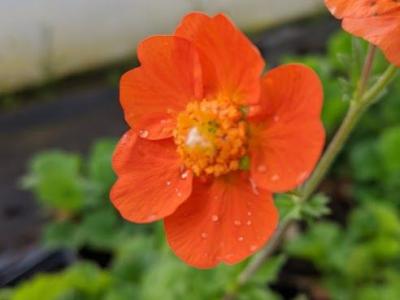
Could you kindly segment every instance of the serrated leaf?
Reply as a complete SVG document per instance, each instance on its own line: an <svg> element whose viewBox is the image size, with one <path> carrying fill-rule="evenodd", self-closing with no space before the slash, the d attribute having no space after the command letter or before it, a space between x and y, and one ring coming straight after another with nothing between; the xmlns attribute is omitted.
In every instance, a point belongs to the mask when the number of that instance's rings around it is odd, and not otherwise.
<svg viewBox="0 0 400 300"><path fill-rule="evenodd" d="M317 194L311 198L307 201L301 204L301 214L303 218L310 221L321 217L327 215L331 212L330 208L328 206L329 202L329 198L326 196L322 194Z"/></svg>

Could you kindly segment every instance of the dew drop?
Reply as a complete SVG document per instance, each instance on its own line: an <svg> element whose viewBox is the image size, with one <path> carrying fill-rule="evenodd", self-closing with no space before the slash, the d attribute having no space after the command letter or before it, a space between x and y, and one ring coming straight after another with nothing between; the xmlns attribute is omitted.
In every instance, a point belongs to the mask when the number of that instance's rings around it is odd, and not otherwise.
<svg viewBox="0 0 400 300"><path fill-rule="evenodd" d="M257 167L257 171L261 173L264 173L266 170L266 166L264 165L260 165Z"/></svg>
<svg viewBox="0 0 400 300"><path fill-rule="evenodd" d="M161 125L165 125L171 121L168 119L162 119L160 122Z"/></svg>
<svg viewBox="0 0 400 300"><path fill-rule="evenodd" d="M170 186L171 185L171 181L166 181L166 186Z"/></svg>
<svg viewBox="0 0 400 300"><path fill-rule="evenodd" d="M280 118L278 115L276 115L273 117L273 121L275 122L279 122Z"/></svg>
<svg viewBox="0 0 400 300"><path fill-rule="evenodd" d="M185 170L185 171L181 173L181 179L186 179L189 175L190 171L189 170Z"/></svg>
<svg viewBox="0 0 400 300"><path fill-rule="evenodd" d="M277 174L274 174L271 178L272 181L278 181L280 178L281 177Z"/></svg>
<svg viewBox="0 0 400 300"><path fill-rule="evenodd" d="M254 180L250 178L249 180L251 185L252 192L257 196L259 195L259 192L257 187L254 181L252 181Z"/></svg>
<svg viewBox="0 0 400 300"><path fill-rule="evenodd" d="M246 223L249 227L252 223L249 219Z"/></svg>
<svg viewBox="0 0 400 300"><path fill-rule="evenodd" d="M176 188L175 190L176 192L177 197L182 197L182 194L180 190Z"/></svg>
<svg viewBox="0 0 400 300"><path fill-rule="evenodd" d="M234 225L239 226L241 225L241 221L237 220L235 220L234 223Z"/></svg>
<svg viewBox="0 0 400 300"><path fill-rule="evenodd" d="M238 239L239 242L241 242L245 239L244 238L243 236L239 236Z"/></svg>
<svg viewBox="0 0 400 300"><path fill-rule="evenodd" d="M151 214L153 215L149 215L147 218L147 221L151 222L157 219L157 215L155 214Z"/></svg>
<svg viewBox="0 0 400 300"><path fill-rule="evenodd" d="M139 132L139 136L142 138L144 138L148 137L149 133L147 130L140 130Z"/></svg>
<svg viewBox="0 0 400 300"><path fill-rule="evenodd" d="M219 219L220 218L216 215L212 215L211 218L213 222L217 222Z"/></svg>
<svg viewBox="0 0 400 300"><path fill-rule="evenodd" d="M255 245L251 245L250 247L250 251L254 252L255 250L256 252L257 246Z"/></svg>
<svg viewBox="0 0 400 300"><path fill-rule="evenodd" d="M209 235L205 232L202 232L201 234L201 238L206 239L208 236Z"/></svg>
<svg viewBox="0 0 400 300"><path fill-rule="evenodd" d="M252 214L251 211L248 211L247 214L249 216L253 215Z"/></svg>

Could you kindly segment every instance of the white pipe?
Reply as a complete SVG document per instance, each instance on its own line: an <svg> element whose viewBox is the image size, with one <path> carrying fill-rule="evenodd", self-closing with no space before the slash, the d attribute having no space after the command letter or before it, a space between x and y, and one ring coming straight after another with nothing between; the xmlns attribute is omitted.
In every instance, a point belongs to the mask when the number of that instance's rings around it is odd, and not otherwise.
<svg viewBox="0 0 400 300"><path fill-rule="evenodd" d="M123 58L132 57L138 42L147 35L171 32L185 13L194 10L202 10L212 13L223 11L232 17L238 25L247 30L257 29L289 19L312 13L320 9L323 0L159 0L6 0L0 0L0 93L12 91L25 87L39 84L48 79L59 78L69 74L87 70L122 60Z"/></svg>

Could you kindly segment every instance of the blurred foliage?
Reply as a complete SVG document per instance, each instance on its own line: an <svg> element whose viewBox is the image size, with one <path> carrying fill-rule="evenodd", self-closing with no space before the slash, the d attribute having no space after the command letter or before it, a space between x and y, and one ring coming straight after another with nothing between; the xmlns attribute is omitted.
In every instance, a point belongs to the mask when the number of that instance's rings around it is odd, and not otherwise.
<svg viewBox="0 0 400 300"><path fill-rule="evenodd" d="M114 140L102 140L94 145L87 157L72 153L53 151L40 153L32 159L28 173L22 181L24 187L33 191L37 199L53 218L44 228L43 244L49 247L67 247L77 252L84 247L109 253L111 260L106 269L101 269L93 262L79 262L63 271L55 274L41 274L13 289L0 290L0 300L70 300L85 300L89 299L112 300L137 299L141 300L174 299L221 299L225 292L237 290L237 277L247 262L232 266L220 266L212 270L198 270L190 268L181 262L171 253L164 239L163 229L160 223L143 226L130 224L122 219L109 202L108 192L115 178L111 168L111 155L115 144ZM397 79L385 96L362 120L335 165L328 178L338 190L344 180L350 187L346 200L356 207L349 216L345 227L332 221L315 222L330 213L328 196L317 194L308 203L299 203L297 194L277 195L276 201L282 217L290 216L305 221L306 233L288 242L282 254L270 259L245 286L241 287L237 300L270 300L283 299L268 286L278 280L281 269L288 259L300 258L313 264L320 272L318 281L333 300L373 300L377 299L394 300L400 299L399 283L400 279L400 206L397 194L400 187L400 79ZM366 44L340 32L329 41L327 55L312 55L285 58L286 62L293 61L305 63L314 68L324 83L325 99L322 117L329 137L335 131L347 109L359 76ZM380 54L375 65L373 80L388 64ZM306 295L300 293L296 299L307 299ZM331 198L336 202L345 201L340 198Z"/></svg>
<svg viewBox="0 0 400 300"><path fill-rule="evenodd" d="M289 242L287 246L287 251L289 255L309 260L322 272L323 276L321 280L323 284L330 292L333 298L346 300L383 299L390 300L400 299L400 285L398 285L400 278L400 219L394 208L383 205L376 201L364 205L352 212L345 230L333 222L322 222L310 228L308 232Z"/></svg>
<svg viewBox="0 0 400 300"><path fill-rule="evenodd" d="M360 121L356 129L330 173L328 181L335 182L337 189L342 181L351 185L347 189L349 199L333 199L333 201L351 201L357 206L350 215L345 228L333 222L319 222L311 225L306 233L289 242L286 248L287 255L311 261L319 269L321 283L327 290L332 299L343 300L373 300L377 299L393 300L400 299L400 203L397 192L400 187L400 79L398 76L384 96L384 100L376 104ZM325 98L322 118L327 132L330 137L339 125L349 105L349 100L356 87L361 63L359 58L365 55L367 44L341 32L332 37L328 46L328 54L324 56L289 57L284 60L302 62L314 68L320 76L324 84ZM375 62L371 82L387 67L387 62L379 52Z"/></svg>
<svg viewBox="0 0 400 300"><path fill-rule="evenodd" d="M45 227L43 235L43 241L46 246L55 247L66 247L74 249L78 249L84 246L97 250L112 250L134 233L146 229L123 221L110 203L108 194L115 177L111 167L111 158L116 141L112 139L103 139L94 144L87 159L83 159L80 155L58 151L43 152L34 156L30 164L29 173L22 179L22 185L32 190L39 201L54 217Z"/></svg>

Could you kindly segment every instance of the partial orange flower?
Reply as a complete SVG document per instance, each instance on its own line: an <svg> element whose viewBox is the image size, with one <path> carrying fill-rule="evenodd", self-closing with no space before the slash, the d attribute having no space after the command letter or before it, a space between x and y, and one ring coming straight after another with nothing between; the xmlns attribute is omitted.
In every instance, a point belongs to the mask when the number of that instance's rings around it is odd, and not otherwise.
<svg viewBox="0 0 400 300"><path fill-rule="evenodd" d="M198 13L186 15L173 36L153 36L143 41L138 47L138 56L141 66L123 74L120 87L120 100L130 129L121 139L113 156L113 167L118 176L110 195L113 203L125 219L140 224L164 219L168 242L175 254L190 265L200 268L210 268L222 262L232 264L241 261L262 247L272 235L278 224L278 214L273 202L272 193L292 190L308 177L319 158L324 141L324 132L320 119L323 94L319 78L310 68L295 64L281 66L260 77L265 64L259 52L251 43L223 14L211 17Z"/></svg>
<svg viewBox="0 0 400 300"><path fill-rule="evenodd" d="M400 0L325 0L326 5L332 14L337 18L343 20L342 25L344 30L354 35L362 38L379 47L383 52L388 60L393 64L400 67Z"/></svg>

